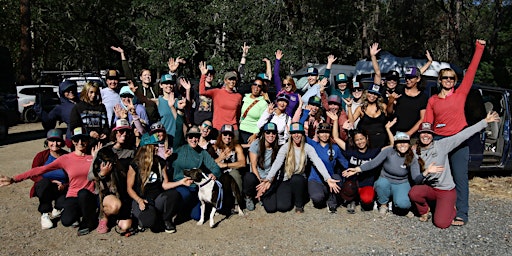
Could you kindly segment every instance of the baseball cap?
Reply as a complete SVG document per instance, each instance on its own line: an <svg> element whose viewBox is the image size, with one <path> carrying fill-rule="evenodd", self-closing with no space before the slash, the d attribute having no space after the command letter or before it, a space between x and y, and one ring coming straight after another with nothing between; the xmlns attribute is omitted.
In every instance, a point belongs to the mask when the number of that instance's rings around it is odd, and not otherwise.
<svg viewBox="0 0 512 256"><path fill-rule="evenodd" d="M224 80L227 80L233 78L238 78L237 74L233 71L228 71L230 72L226 72L224 76Z"/></svg>
<svg viewBox="0 0 512 256"><path fill-rule="evenodd" d="M396 145L396 143L405 142L410 142L410 136L403 132L396 132L395 136L394 137L394 141Z"/></svg>
<svg viewBox="0 0 512 256"><path fill-rule="evenodd" d="M106 74L106 79L115 80L119 80L119 75L118 71L113 69L109 69Z"/></svg>
<svg viewBox="0 0 512 256"><path fill-rule="evenodd" d="M399 81L399 77L400 77L399 73L395 70L392 70L388 72L386 76L386 80L390 80Z"/></svg>
<svg viewBox="0 0 512 256"><path fill-rule="evenodd" d="M59 141L64 141L63 138L63 134L61 130L57 129L50 129L47 133L47 140L54 139L61 140Z"/></svg>
<svg viewBox="0 0 512 256"><path fill-rule="evenodd" d="M332 126L328 123L324 123L326 122L319 124L317 133L324 132L328 132L329 134L332 130Z"/></svg>
<svg viewBox="0 0 512 256"><path fill-rule="evenodd" d="M232 125L228 124L225 124L221 127L220 132L221 133L232 133L230 134L234 135L234 129Z"/></svg>
<svg viewBox="0 0 512 256"><path fill-rule="evenodd" d="M321 104L321 100L320 97L316 96L312 97L310 97L308 101L308 104L313 105L319 106L320 108Z"/></svg>
<svg viewBox="0 0 512 256"><path fill-rule="evenodd" d="M188 131L187 130L187 135L196 134L201 134L201 133L200 129L196 126L195 125L191 127L190 127Z"/></svg>
<svg viewBox="0 0 512 256"><path fill-rule="evenodd" d="M335 76L335 82L338 83L344 83L348 82L348 79L345 73L340 73Z"/></svg>
<svg viewBox="0 0 512 256"><path fill-rule="evenodd" d="M263 131L272 131L277 133L278 131L277 129L277 125L276 124L272 122L269 122L265 124L262 128Z"/></svg>
<svg viewBox="0 0 512 256"><path fill-rule="evenodd" d="M284 94L280 94L276 99L276 102L281 101L287 101L285 102L289 103L289 96L283 93Z"/></svg>
<svg viewBox="0 0 512 256"><path fill-rule="evenodd" d="M60 91L63 92L67 91L72 87L76 87L74 88L75 92L77 88L77 83L75 81L69 80L64 80L66 81L62 81L59 86Z"/></svg>
<svg viewBox="0 0 512 256"><path fill-rule="evenodd" d="M289 133L302 133L304 134L305 132L303 124L296 122L295 122L290 125Z"/></svg>
<svg viewBox="0 0 512 256"><path fill-rule="evenodd" d="M131 90L129 86L123 86L120 90L119 94L121 98L122 97L129 97L133 98L135 96L133 92Z"/></svg>
<svg viewBox="0 0 512 256"><path fill-rule="evenodd" d="M146 133L142 135L139 145L139 147L147 145L158 145L159 143L158 139L155 133L151 135L148 133Z"/></svg>
<svg viewBox="0 0 512 256"><path fill-rule="evenodd" d="M405 71L405 76L406 78L417 77L421 75L421 74L418 68L416 67L407 67Z"/></svg>
<svg viewBox="0 0 512 256"><path fill-rule="evenodd" d="M362 90L364 89L360 83L358 82L353 82L352 85L351 90L353 91L358 90Z"/></svg>
<svg viewBox="0 0 512 256"><path fill-rule="evenodd" d="M86 132L85 128L81 127L77 127L72 130L72 134L71 138L72 140L89 138L90 137L88 133Z"/></svg>
<svg viewBox="0 0 512 256"><path fill-rule="evenodd" d="M381 96L380 91L380 85L374 84L372 84L368 90L368 93L371 93L376 95Z"/></svg>
<svg viewBox="0 0 512 256"><path fill-rule="evenodd" d="M158 132L164 132L166 131L163 125L160 121L158 121L154 123L150 126L150 134L152 134Z"/></svg>
<svg viewBox="0 0 512 256"><path fill-rule="evenodd" d="M311 75L317 76L318 74L318 69L313 67L309 67L307 70L307 74L308 76Z"/></svg>
<svg viewBox="0 0 512 256"><path fill-rule="evenodd" d="M111 130L114 131L125 129L131 129L131 127L128 121L129 120L123 119L117 119L115 123L115 127Z"/></svg>
<svg viewBox="0 0 512 256"><path fill-rule="evenodd" d="M418 133L424 133L424 132L428 133L435 134L432 128L432 124L427 122L422 122L424 123L421 123L419 130L418 128Z"/></svg>
<svg viewBox="0 0 512 256"><path fill-rule="evenodd" d="M161 76L160 83L163 84L176 84L176 76L174 75L169 74L165 74Z"/></svg>
<svg viewBox="0 0 512 256"><path fill-rule="evenodd" d="M328 104L329 104L333 103L341 106L342 104L342 100L340 96L336 95L330 95L328 98Z"/></svg>
<svg viewBox="0 0 512 256"><path fill-rule="evenodd" d="M211 65L207 65L207 71L208 69L207 73L215 74L216 72L213 66Z"/></svg>
<svg viewBox="0 0 512 256"><path fill-rule="evenodd" d="M264 80L270 80L268 76L264 73L260 73L256 76Z"/></svg>

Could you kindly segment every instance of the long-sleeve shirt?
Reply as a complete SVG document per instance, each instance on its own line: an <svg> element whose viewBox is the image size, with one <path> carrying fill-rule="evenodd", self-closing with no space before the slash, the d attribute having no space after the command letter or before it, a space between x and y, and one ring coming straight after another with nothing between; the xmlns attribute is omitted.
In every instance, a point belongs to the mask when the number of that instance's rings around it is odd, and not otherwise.
<svg viewBox="0 0 512 256"><path fill-rule="evenodd" d="M286 90L282 89L282 80L279 74L280 66L280 60L276 59L275 61L273 78L275 87L277 92L276 97L277 97L282 94L287 94L289 97L289 102L287 106L285 111L289 116L293 117L296 109L298 107L300 98L298 93L292 91L288 92Z"/></svg>
<svg viewBox="0 0 512 256"><path fill-rule="evenodd" d="M416 158L414 158L408 169L408 167L404 164L405 157L399 155L396 150L392 147L387 147L382 150L375 158L370 161L363 164L360 167L363 172L371 170L383 164L380 176L387 179L392 183L398 184L408 182L408 176L410 172L412 178L416 183L420 183L423 179L423 176L420 171L420 167L418 162Z"/></svg>
<svg viewBox="0 0 512 256"><path fill-rule="evenodd" d="M199 91L201 95L204 95L212 98L213 102L213 107L215 110L213 114L213 119L212 123L214 128L218 129L219 131L224 124L228 124L233 125L234 129L238 131L238 126L237 117L239 116L241 104L242 97L239 93L227 91L225 88L215 88L206 90L205 86L205 82L206 76L202 75L200 80Z"/></svg>
<svg viewBox="0 0 512 256"><path fill-rule="evenodd" d="M437 179L437 182L432 183L431 186L441 190L452 190L455 186L451 172L448 154L455 148L474 134L483 129L487 126L487 122L484 120L483 120L463 130L455 135L431 142L433 143L426 148L422 148L420 156L425 162L425 169L432 163L444 166L444 171L440 173L431 173L425 178L429 180Z"/></svg>
<svg viewBox="0 0 512 256"><path fill-rule="evenodd" d="M348 167L348 161L343 155L338 145L333 144L330 149L329 144L322 146L321 143L315 141L307 137L307 143L313 147L324 164L328 172L332 176L334 173L336 163L342 164L341 165L344 170ZM312 166L308 181L311 180L322 182L322 180L319 176L316 166ZM330 155L331 153L334 159L330 160Z"/></svg>
<svg viewBox="0 0 512 256"><path fill-rule="evenodd" d="M121 104L121 100L118 92L115 91L107 87L100 90L102 102L105 106L107 114L108 122L109 120L108 124L111 125L113 123L114 113L114 108L117 104Z"/></svg>
<svg viewBox="0 0 512 256"><path fill-rule="evenodd" d="M88 133L94 131L101 135L102 134L110 135L110 131L109 124L107 116L107 112L103 104L93 105L83 101L74 105L74 106L70 114L70 131L77 127L81 127L85 128Z"/></svg>
<svg viewBox="0 0 512 256"><path fill-rule="evenodd" d="M323 178L324 181L327 181L330 177L329 173L324 164L317 154L312 146L306 143L305 142L304 149L296 148L295 157L295 167L299 166L300 156L300 152L296 151L304 150L306 155L311 161ZM284 163L290 144L286 143L280 148L277 155L275 160L272 165L271 169L266 178L268 180L272 180L277 173L281 168ZM305 167L303 170L295 170L294 174L304 174ZM285 172L283 179L285 181L291 178Z"/></svg>
<svg viewBox="0 0 512 256"><path fill-rule="evenodd" d="M18 182L58 169L63 169L67 173L69 180L69 188L66 197L77 197L78 191L85 188L86 189L93 193L95 192L94 187L94 182L88 180L88 174L92 160L92 156L90 155L79 156L74 153L69 153L58 158L50 164L43 166L33 168L28 171L13 177L14 181Z"/></svg>
<svg viewBox="0 0 512 256"><path fill-rule="evenodd" d="M464 109L466 98L470 90L484 49L483 45L476 43L476 48L472 60L460 85L452 94L446 96L445 98L441 98L437 95L433 95L428 101L425 115L424 122L432 123L434 132L438 135L449 136L453 135L460 131L467 126Z"/></svg>

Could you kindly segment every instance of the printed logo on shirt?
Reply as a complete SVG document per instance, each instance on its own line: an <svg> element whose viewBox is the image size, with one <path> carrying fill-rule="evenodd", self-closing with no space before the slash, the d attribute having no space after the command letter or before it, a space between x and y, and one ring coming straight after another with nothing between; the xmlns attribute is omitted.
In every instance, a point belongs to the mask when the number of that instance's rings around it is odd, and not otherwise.
<svg viewBox="0 0 512 256"><path fill-rule="evenodd" d="M370 161L372 159L364 160L360 159L353 156L351 156L349 162L351 165L355 166L359 166L365 163Z"/></svg>
<svg viewBox="0 0 512 256"><path fill-rule="evenodd" d="M151 172L148 178L148 182L146 183L152 183L156 182L158 177L156 173L152 172Z"/></svg>

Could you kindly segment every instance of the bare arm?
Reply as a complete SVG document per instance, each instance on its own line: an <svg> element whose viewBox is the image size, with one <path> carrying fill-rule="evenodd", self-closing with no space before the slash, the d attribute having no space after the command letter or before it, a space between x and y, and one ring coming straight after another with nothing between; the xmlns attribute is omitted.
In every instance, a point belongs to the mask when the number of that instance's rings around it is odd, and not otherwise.
<svg viewBox="0 0 512 256"><path fill-rule="evenodd" d="M422 74L428 69L431 64L432 64L433 60L428 50L426 50L426 52L425 56L426 56L428 61L420 68L421 75Z"/></svg>
<svg viewBox="0 0 512 256"><path fill-rule="evenodd" d="M338 126L338 115L327 110L326 115L333 120L333 126L332 133L333 139L338 145L342 150L346 150L346 144L339 136L339 132L337 128Z"/></svg>
<svg viewBox="0 0 512 256"><path fill-rule="evenodd" d="M381 83L382 77L381 73L377 59L376 55L380 52L379 44L378 43L374 43L370 46L370 50L369 48L372 64L373 68L375 72L374 81L374 83L380 85Z"/></svg>

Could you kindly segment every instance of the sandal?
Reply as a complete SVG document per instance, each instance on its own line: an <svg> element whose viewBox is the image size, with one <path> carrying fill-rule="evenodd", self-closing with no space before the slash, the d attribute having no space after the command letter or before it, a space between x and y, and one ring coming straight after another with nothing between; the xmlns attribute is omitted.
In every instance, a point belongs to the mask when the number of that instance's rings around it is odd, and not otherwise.
<svg viewBox="0 0 512 256"><path fill-rule="evenodd" d="M430 208L428 208L426 213L421 215L420 214L419 221L424 222L428 221L430 218L431 217L430 212Z"/></svg>
<svg viewBox="0 0 512 256"><path fill-rule="evenodd" d="M465 225L465 221L460 217L455 217L451 224L453 226L463 226Z"/></svg>

